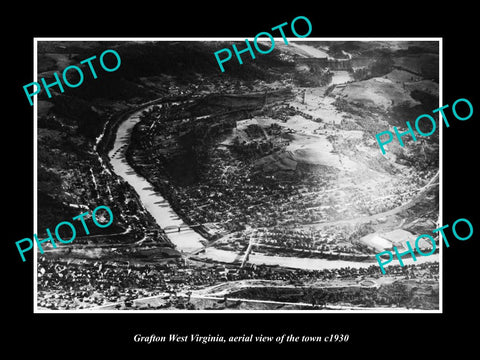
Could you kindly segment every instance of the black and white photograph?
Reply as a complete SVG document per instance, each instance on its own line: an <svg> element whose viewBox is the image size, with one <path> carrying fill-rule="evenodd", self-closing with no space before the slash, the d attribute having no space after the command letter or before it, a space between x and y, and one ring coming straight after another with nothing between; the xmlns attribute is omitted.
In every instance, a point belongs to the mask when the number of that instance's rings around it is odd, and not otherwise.
<svg viewBox="0 0 480 360"><path fill-rule="evenodd" d="M85 224L92 224L92 210L101 205L111 208L113 219L107 229L93 227L87 236L79 220L74 221L77 237L69 244L42 244L43 254L37 252L37 310L104 311L124 310L303 311L432 311L440 309L439 237L434 245L425 238L417 245L428 257L406 253L401 264L392 261L383 275L375 254L397 248L400 253L408 250L406 243L439 227L439 131L415 141L407 133L403 144L391 141L384 156L374 136L395 126L406 132L405 121L439 108L440 41L436 39L289 40L288 46L276 38L274 51L252 60L250 53L243 54L244 64L231 60L222 74L212 54L218 49L247 46L238 41L183 40L115 41L76 40L54 41L37 40L37 75L51 85L55 80L53 73L73 65L82 70L83 83L74 89L52 87L37 99L37 176L38 224L50 227L86 212ZM90 61L98 77L94 79L83 59L113 50L122 61L107 53L103 58L107 70L119 66L115 72L101 72L101 62ZM77 85L81 79L78 71L63 72L66 82ZM72 228L59 226L60 239L72 238ZM106 224L110 215L98 210L95 219ZM424 134L436 129L428 121L419 125ZM258 40L258 47L265 52L272 44ZM49 237L39 229L38 238Z"/></svg>
<svg viewBox="0 0 480 360"><path fill-rule="evenodd" d="M445 7L406 2L377 5L362 3L222 4L152 3L70 4L53 3L13 4L2 27L3 104L4 264L4 352L21 355L32 348L34 357L54 359L75 356L119 358L216 357L283 358L287 355L327 358L407 356L434 358L450 349L468 355L476 343L475 277L478 273L477 145L479 108L474 6L457 3Z"/></svg>

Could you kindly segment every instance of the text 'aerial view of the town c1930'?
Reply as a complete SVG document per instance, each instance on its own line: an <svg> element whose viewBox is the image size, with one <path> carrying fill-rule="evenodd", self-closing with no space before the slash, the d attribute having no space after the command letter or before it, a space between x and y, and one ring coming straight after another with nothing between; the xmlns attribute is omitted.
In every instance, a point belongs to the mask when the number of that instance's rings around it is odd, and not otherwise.
<svg viewBox="0 0 480 360"><path fill-rule="evenodd" d="M47 241L34 255L35 274L34 293L36 312L129 312L133 311L228 312L433 312L441 310L440 243L436 233L437 250L429 257L403 256L404 267L394 260L382 272L374 255L383 251L407 251L406 243L437 228L440 220L440 161L439 130L429 137L403 137L404 147L392 140L383 156L374 135L387 130L407 131L406 123L439 107L440 41L436 39L289 39L288 45L278 41L270 53L252 59L248 53L242 55L243 65L233 56L221 72L214 53L223 48L245 48L245 41L224 39L93 39L35 39L37 76L53 84L54 74L73 64L84 70L84 83L76 88L50 87L51 97L42 92L35 101L37 234L40 240L48 237L46 229L103 205L112 210L113 223L105 228L92 225L91 214L83 218L91 233L87 235L76 220L77 236L73 242L52 247ZM81 61L108 49L114 49L121 57L121 66L114 72L99 72L93 79L86 63ZM96 218L100 225L107 215L99 211ZM258 47L269 49L270 43L258 41ZM419 243L426 253L432 242Z"/></svg>

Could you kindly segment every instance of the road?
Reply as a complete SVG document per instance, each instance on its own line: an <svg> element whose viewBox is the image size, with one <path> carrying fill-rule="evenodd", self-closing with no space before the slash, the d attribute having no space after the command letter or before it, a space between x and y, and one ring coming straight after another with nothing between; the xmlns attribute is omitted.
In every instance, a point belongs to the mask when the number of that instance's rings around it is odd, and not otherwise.
<svg viewBox="0 0 480 360"><path fill-rule="evenodd" d="M332 310L352 310L382 312L382 311L389 312L405 311L410 309L403 307L366 307L350 305L338 305L330 304L316 305L311 303L299 302L290 302L270 300L264 300L241 298L230 298L200 295L189 295L190 299L198 299L213 300L217 302L223 302L227 299L227 305L230 304L239 302L261 304L267 304L283 306L309 307L313 310L325 311ZM96 306L86 309L88 311L96 312L94 311L116 310L116 305L124 305L123 301L120 302L107 304L106 305ZM152 296L131 301L137 305L137 306L143 302L159 298L160 296ZM181 312L177 309L170 309L166 311ZM218 309L223 312L229 308L227 307L225 309ZM216 310L206 310L206 312L213 312ZM278 312L278 308L271 311ZM186 294L183 298L189 298ZM187 312L191 312L193 310L187 310ZM415 312L415 310L410 310L411 312Z"/></svg>
<svg viewBox="0 0 480 360"><path fill-rule="evenodd" d="M225 299L227 303L227 307L218 310L225 311L228 307L228 303L233 304L240 302L246 303L265 304L285 306L307 307L321 311L338 310L383 311L405 311L409 309L402 307L368 307L349 305L323 304L321 305L303 302L293 302L273 300L228 297L228 294L236 290L249 288L258 286L263 287L275 283L274 281L252 280L240 280L212 286L204 289L180 293L176 293L173 297L186 299L190 301L193 299L208 300L212 300L218 303L221 302L225 304ZM307 286L282 285L276 284L275 287L291 288L291 289L308 291L309 289L328 288L369 287L379 288L379 285L372 280L374 285L366 286L359 284L345 284L314 286ZM165 293L160 295L155 295L133 300L131 301L137 306L144 304L148 304L150 300L168 299L171 294ZM125 304L123 300L118 302L111 303L86 309L91 311L106 310L114 310L116 306ZM171 309L171 311L177 312L179 309ZM214 291L217 287L221 291Z"/></svg>

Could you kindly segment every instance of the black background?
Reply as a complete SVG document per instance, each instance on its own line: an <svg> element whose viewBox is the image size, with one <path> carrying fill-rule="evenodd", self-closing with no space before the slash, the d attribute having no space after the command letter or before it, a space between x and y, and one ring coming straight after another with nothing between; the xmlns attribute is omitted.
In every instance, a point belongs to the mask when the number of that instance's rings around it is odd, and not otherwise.
<svg viewBox="0 0 480 360"><path fill-rule="evenodd" d="M475 205L479 194L476 178L479 161L476 152L479 108L478 93L473 91L478 79L478 49L473 5L449 4L448 8L438 7L420 8L418 1L414 4L385 2L378 8L368 4L351 5L344 2L307 4L279 3L250 6L243 2L218 4L196 3L195 7L183 2L178 10L161 3L110 3L104 10L85 2L73 4L51 2L22 9L11 8L2 25L5 48L2 52L3 88L3 135L2 148L4 197L2 278L6 280L2 288L3 302L2 326L6 331L2 338L7 347L21 352L29 349L52 358L69 356L73 354L88 356L99 353L112 354L131 349L138 355L149 352L159 358L167 357L166 349L175 350L175 356L183 357L190 351L225 357L232 355L255 356L249 344L139 344L132 342L135 334L166 336L171 333L229 336L247 334L275 336L285 334L325 336L338 333L349 334L350 342L341 344L255 344L255 350L268 350L269 355L293 349L297 354L315 358L347 352L361 356L389 356L395 353L416 357L420 352L431 355L451 347L463 353L474 346L476 340L476 260L480 229ZM33 81L33 37L250 37L301 15L308 17L313 27L312 37L443 37L443 104L451 104L459 98L468 98L475 108L472 118L462 122L450 117L450 128L443 130L443 224L451 224L459 218L468 218L474 225L474 235L467 241L452 240L448 249L444 247L443 284L444 314L142 314L33 314L33 260L31 254L23 264L15 246L15 241L33 235L33 108L28 105L22 86Z"/></svg>

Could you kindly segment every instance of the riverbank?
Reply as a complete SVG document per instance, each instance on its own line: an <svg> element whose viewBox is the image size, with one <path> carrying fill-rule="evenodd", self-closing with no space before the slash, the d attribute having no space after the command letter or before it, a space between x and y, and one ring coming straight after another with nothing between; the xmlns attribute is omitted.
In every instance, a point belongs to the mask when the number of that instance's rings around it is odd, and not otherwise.
<svg viewBox="0 0 480 360"><path fill-rule="evenodd" d="M126 150L129 144L131 133L134 127L140 120L140 114L145 108L132 113L122 122L119 125L116 132L112 148L108 153L108 157L113 171L119 176L132 186L138 195L143 205L152 216L162 230L169 226L181 227L185 229L177 233L171 233L166 236L176 247L179 251L190 252L203 247L206 240L200 235L194 231L176 214L162 195L155 191L150 183L144 178L137 174L133 168L128 164L126 157Z"/></svg>
<svg viewBox="0 0 480 360"><path fill-rule="evenodd" d="M150 183L136 172L129 164L126 157L126 149L128 148L133 127L140 122L140 113L149 106L130 112L118 120L113 145L108 154L112 171L129 183L137 193L142 203L161 228L174 227L181 231L170 232L164 235L176 246L177 250L186 254L197 252L204 249L205 251L195 256L197 260L210 262L231 263L237 263L242 257L241 253L234 251L222 250L211 247L206 247L208 240L189 226L174 210L166 199L152 187ZM250 254L249 263L261 265L277 266L309 270L331 269L348 267L355 268L365 268L375 264L375 260L359 262L355 261L316 259L301 257L275 256L260 254ZM438 261L438 257L432 256L427 258L422 258L422 261Z"/></svg>

